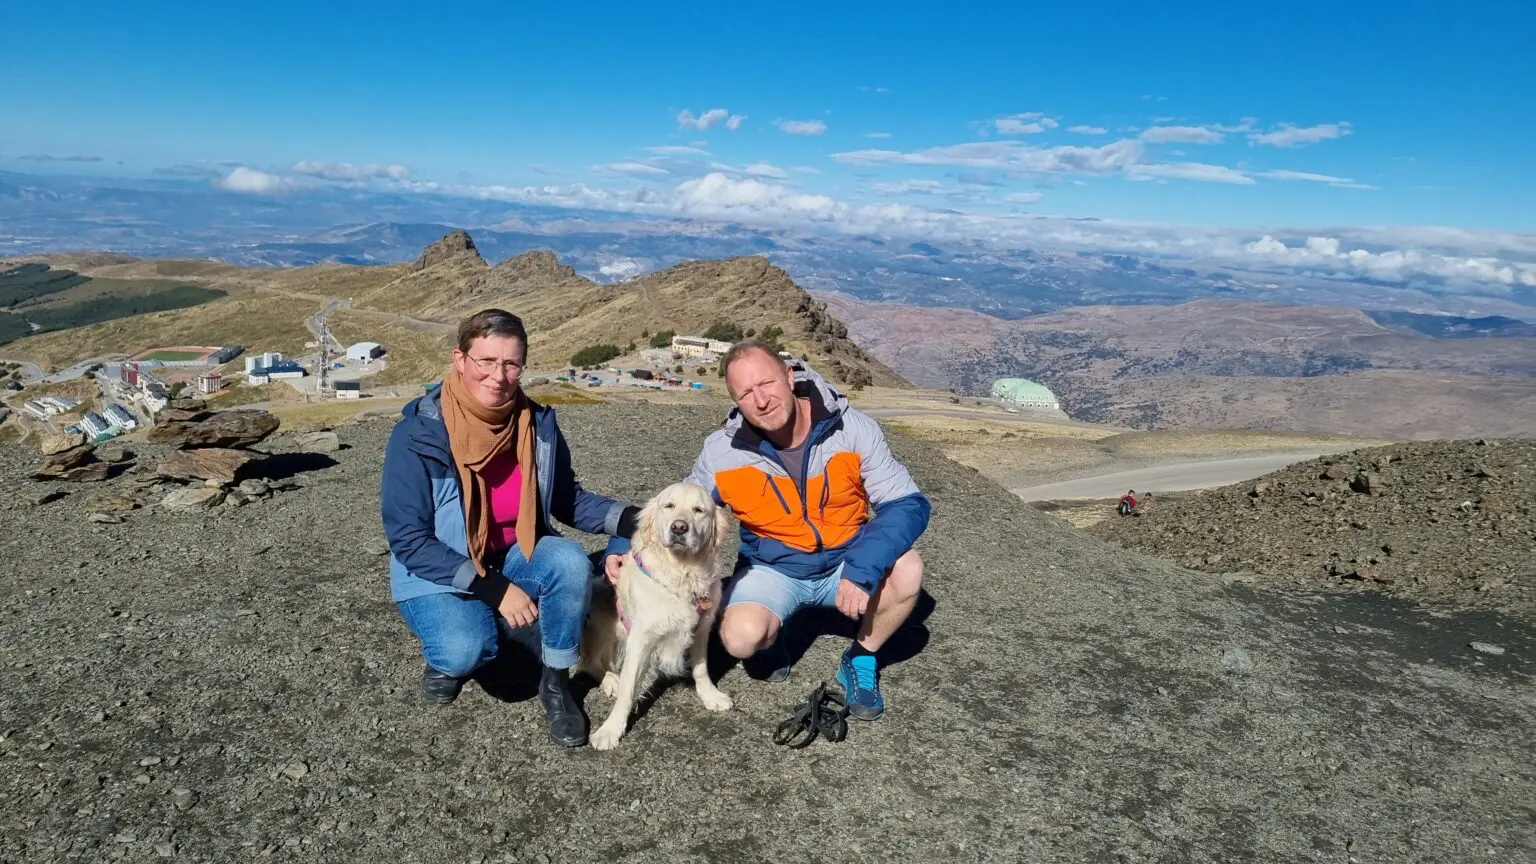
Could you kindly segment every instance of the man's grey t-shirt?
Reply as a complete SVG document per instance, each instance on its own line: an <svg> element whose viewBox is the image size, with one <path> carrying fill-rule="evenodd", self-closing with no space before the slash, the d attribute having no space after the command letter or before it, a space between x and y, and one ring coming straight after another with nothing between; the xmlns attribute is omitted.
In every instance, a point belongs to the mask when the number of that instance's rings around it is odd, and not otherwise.
<svg viewBox="0 0 1536 864"><path fill-rule="evenodd" d="M791 449L783 449L777 450L779 457L797 488L800 488L804 466L806 447L806 442L802 442L801 446ZM801 489L803 496L805 490Z"/></svg>

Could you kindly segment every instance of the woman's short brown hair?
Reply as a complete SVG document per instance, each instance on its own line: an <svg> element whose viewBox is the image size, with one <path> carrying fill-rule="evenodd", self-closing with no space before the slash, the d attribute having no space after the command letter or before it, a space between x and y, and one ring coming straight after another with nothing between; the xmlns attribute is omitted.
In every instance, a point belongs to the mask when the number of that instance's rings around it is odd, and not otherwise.
<svg viewBox="0 0 1536 864"><path fill-rule="evenodd" d="M520 340L526 349L528 343L526 330L522 321L518 316L504 310L494 308L480 311L460 322L457 332L457 342L459 350L467 353L475 340L486 336L514 337Z"/></svg>

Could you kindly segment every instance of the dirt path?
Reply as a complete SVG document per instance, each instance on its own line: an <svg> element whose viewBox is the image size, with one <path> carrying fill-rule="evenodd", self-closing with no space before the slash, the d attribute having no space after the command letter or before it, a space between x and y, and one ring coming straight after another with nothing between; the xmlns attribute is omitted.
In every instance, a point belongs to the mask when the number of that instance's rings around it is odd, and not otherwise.
<svg viewBox="0 0 1536 864"><path fill-rule="evenodd" d="M1084 498L1094 499L1117 497L1132 488L1139 491L1166 492L1184 491L1222 486L1261 476L1301 461L1350 449L1346 447L1218 459L1186 461L1149 467L1118 471L1009 490L1025 501L1033 501Z"/></svg>

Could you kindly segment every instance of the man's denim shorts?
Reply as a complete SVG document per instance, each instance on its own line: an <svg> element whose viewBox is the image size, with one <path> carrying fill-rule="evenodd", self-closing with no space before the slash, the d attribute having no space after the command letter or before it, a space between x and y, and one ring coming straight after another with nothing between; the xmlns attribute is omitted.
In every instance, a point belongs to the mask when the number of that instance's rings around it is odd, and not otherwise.
<svg viewBox="0 0 1536 864"><path fill-rule="evenodd" d="M742 561L724 586L724 607L747 603L753 603L766 607L777 616L781 624L789 619L794 612L804 607L834 607L843 568L842 563L829 573L808 579L794 578L762 565L749 565Z"/></svg>

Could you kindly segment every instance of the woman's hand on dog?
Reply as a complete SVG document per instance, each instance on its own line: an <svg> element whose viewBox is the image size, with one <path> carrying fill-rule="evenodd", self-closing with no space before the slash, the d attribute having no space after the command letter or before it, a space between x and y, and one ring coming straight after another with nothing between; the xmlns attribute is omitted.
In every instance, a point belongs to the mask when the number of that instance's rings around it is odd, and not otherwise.
<svg viewBox="0 0 1536 864"><path fill-rule="evenodd" d="M538 612L537 607L533 600L524 591L514 584L509 584L505 594L498 608L498 613L514 627L518 628L530 626L537 619Z"/></svg>
<svg viewBox="0 0 1536 864"><path fill-rule="evenodd" d="M618 554L610 554L605 557L604 566L606 578L611 584L616 586L619 576L622 564L623 556Z"/></svg>

